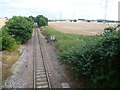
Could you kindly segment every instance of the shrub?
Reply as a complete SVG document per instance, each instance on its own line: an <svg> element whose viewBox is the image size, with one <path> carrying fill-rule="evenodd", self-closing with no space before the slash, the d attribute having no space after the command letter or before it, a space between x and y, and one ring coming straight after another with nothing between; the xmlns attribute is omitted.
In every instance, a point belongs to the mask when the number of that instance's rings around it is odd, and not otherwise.
<svg viewBox="0 0 120 90"><path fill-rule="evenodd" d="M14 39L15 39L21 43L25 43L24 42L32 37L32 33L33 25L32 19L27 18L27 17L18 16L14 16L6 22L6 24L2 29L7 31L10 35L12 35Z"/></svg>
<svg viewBox="0 0 120 90"><path fill-rule="evenodd" d="M49 27L45 27L41 29L43 34L50 36L50 35L54 35L55 37L55 42L57 45L58 50L60 54L60 59L65 61L69 63L71 67L70 67L75 73L76 78L80 79L82 77L80 76L85 76L89 78L91 86L91 87L100 88L116 88L120 87L119 85L120 79L120 73L119 75L120 69L120 47L120 31L116 31L116 27L112 27L112 31L110 26L108 29L104 34L93 36L85 36L70 34L66 34L56 31L53 29Z"/></svg>
<svg viewBox="0 0 120 90"><path fill-rule="evenodd" d="M2 47L1 45L1 50L11 50L15 48L13 47L17 44L14 38L7 33L6 31L2 30L0 30L0 31L2 34L2 36L0 36L0 40Z"/></svg>
<svg viewBox="0 0 120 90"><path fill-rule="evenodd" d="M91 87L108 88L116 88L120 87L119 85L120 79L120 73L119 75L120 69L120 65L119 67L120 61L120 31L115 31L115 29L113 28L111 29L110 27L110 29L106 34L106 32L102 35L98 36L94 36L90 38L86 39L78 45L73 48L72 50L63 52L60 56L62 58L60 59L66 61L73 66L71 68L75 73L75 75L78 79L82 75L89 77L91 81Z"/></svg>
<svg viewBox="0 0 120 90"><path fill-rule="evenodd" d="M38 15L36 18L36 21L39 27L43 26L47 26L48 24L48 19L42 15Z"/></svg>
<svg viewBox="0 0 120 90"><path fill-rule="evenodd" d="M115 31L117 27L110 26L110 27L105 28L104 31L105 33L110 32L111 32Z"/></svg>

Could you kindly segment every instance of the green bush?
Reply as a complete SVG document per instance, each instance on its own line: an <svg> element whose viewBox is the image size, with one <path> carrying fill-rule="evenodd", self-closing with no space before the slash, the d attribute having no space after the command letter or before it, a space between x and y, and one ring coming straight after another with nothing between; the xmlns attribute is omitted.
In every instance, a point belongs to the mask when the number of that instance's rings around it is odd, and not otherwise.
<svg viewBox="0 0 120 90"><path fill-rule="evenodd" d="M12 35L14 39L15 39L21 43L25 43L24 42L32 37L33 23L32 19L26 17L18 16L14 16L6 22L6 24L2 29L7 31L9 34L10 35Z"/></svg>
<svg viewBox="0 0 120 90"><path fill-rule="evenodd" d="M97 36L94 36L90 38L85 39L84 42L82 42L78 45L73 48L72 50L63 52L60 56L61 56L61 60L67 61L68 63L72 65L71 69L75 72L75 75L78 79L82 75L89 77L91 81L91 87L108 88L116 88L120 87L119 85L120 79L120 73L119 75L120 69L120 49L120 31L114 31L116 30L110 28L110 29L106 34L106 32L102 35L95 37Z"/></svg>
<svg viewBox="0 0 120 90"><path fill-rule="evenodd" d="M104 31L106 33L115 31L117 27L110 26L110 27L105 28Z"/></svg>
<svg viewBox="0 0 120 90"><path fill-rule="evenodd" d="M31 19L38 24L39 27L43 26L47 26L48 24L48 18L46 18L46 17L42 15L39 15L35 17L31 16L28 17Z"/></svg>
<svg viewBox="0 0 120 90"><path fill-rule="evenodd" d="M0 36L0 41L1 45L0 43L1 47L0 50L11 50L15 48L14 46L17 45L17 44L14 38L7 33L6 31L2 30L0 30L0 31L2 34L2 36Z"/></svg>
<svg viewBox="0 0 120 90"><path fill-rule="evenodd" d="M54 35L55 37L55 42L57 46L57 48L60 54L60 59L65 61L69 63L71 67L70 67L75 73L76 78L80 79L82 75L83 76L86 76L90 81L91 87L98 88L115 88L120 87L119 85L120 79L120 73L119 75L120 69L120 47L120 31L116 31L116 27L108 27L104 34L93 36L85 36L70 34L65 34L57 31L49 27L43 27L45 28L41 28L42 35L43 34L44 34L49 38L48 36Z"/></svg>
<svg viewBox="0 0 120 90"><path fill-rule="evenodd" d="M38 15L36 18L36 21L39 27L43 26L47 26L48 24L48 19L42 15Z"/></svg>

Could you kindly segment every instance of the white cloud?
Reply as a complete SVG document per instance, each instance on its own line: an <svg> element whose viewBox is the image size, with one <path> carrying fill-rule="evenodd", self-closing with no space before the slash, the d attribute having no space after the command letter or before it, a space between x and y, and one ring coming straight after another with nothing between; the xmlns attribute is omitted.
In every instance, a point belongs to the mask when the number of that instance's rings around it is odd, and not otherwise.
<svg viewBox="0 0 120 90"><path fill-rule="evenodd" d="M104 18L104 12L105 0L0 0L0 16L7 16L20 15L27 16L32 15L43 14L49 17L50 18L60 18L62 15L62 18L80 18L93 19ZM110 2L108 2L107 19L113 19L117 20L118 8L117 9L118 1L120 0L107 0Z"/></svg>

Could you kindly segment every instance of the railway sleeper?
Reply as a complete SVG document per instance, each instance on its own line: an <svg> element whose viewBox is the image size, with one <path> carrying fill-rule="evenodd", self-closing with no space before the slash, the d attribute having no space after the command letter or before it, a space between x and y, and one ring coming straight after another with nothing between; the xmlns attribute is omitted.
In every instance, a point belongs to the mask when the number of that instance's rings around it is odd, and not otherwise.
<svg viewBox="0 0 120 90"><path fill-rule="evenodd" d="M44 68L44 65L36 65L37 68Z"/></svg>
<svg viewBox="0 0 120 90"><path fill-rule="evenodd" d="M48 85L48 82L36 82L36 86L37 85L41 86Z"/></svg>
<svg viewBox="0 0 120 90"><path fill-rule="evenodd" d="M46 78L46 75L40 75L36 76L36 80L38 78Z"/></svg>
<svg viewBox="0 0 120 90"><path fill-rule="evenodd" d="M39 78L35 80L37 81L35 82L47 82L46 78Z"/></svg>
<svg viewBox="0 0 120 90"><path fill-rule="evenodd" d="M45 86L37 86L37 88L48 88L48 85L43 85Z"/></svg>
<svg viewBox="0 0 120 90"><path fill-rule="evenodd" d="M36 72L36 75L45 75L45 72Z"/></svg>
<svg viewBox="0 0 120 90"><path fill-rule="evenodd" d="M37 70L35 71L44 71L44 67L36 67Z"/></svg>

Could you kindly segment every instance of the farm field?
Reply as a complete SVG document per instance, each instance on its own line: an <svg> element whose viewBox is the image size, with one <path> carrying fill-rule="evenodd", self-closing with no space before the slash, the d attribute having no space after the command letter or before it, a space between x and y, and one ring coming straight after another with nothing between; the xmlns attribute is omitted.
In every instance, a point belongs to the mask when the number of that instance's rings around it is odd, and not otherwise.
<svg viewBox="0 0 120 90"><path fill-rule="evenodd" d="M6 19L7 18L0 18L0 28L5 25Z"/></svg>
<svg viewBox="0 0 120 90"><path fill-rule="evenodd" d="M91 23L85 22L49 22L49 26L61 32L68 33L76 34L85 35L93 35L100 34L104 32L104 28L109 25L107 24L100 23L94 22L89 22ZM109 24L110 26L113 25L117 25L115 24Z"/></svg>

